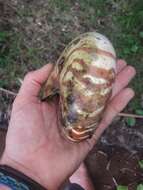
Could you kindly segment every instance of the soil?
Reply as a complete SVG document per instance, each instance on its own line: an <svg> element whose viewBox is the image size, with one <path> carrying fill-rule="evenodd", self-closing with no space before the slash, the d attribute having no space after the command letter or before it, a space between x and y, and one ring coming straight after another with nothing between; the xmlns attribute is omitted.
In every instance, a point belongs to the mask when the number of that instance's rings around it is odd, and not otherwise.
<svg viewBox="0 0 143 190"><path fill-rule="evenodd" d="M125 149L117 147L106 147L106 149L104 145L104 147L96 149L98 150L93 150L89 155L86 162L89 170L89 173L95 186L95 189L104 190L116 190L117 185L123 185L128 186L128 190L136 190L138 184L143 182L143 171L139 168L138 161L143 157L137 153L133 154Z"/></svg>
<svg viewBox="0 0 143 190"><path fill-rule="evenodd" d="M50 18L51 11L48 7L48 1L42 0L34 1L36 0L28 1L30 0L23 1L13 0L9 1L0 1L0 25L2 29L18 32L24 37L24 45L27 47L33 47L42 49L42 53L39 54L39 60L42 60L44 65L48 60L55 61L57 58L59 53L68 41L78 34L89 30L89 28L79 21L75 15L78 14L78 3L71 11L71 15L60 15L56 7L54 10L54 16ZM136 185L143 182L143 170L139 166L138 162L143 159L143 120L137 120L136 125L132 127L129 127L123 118L119 118L117 117L110 127L106 131L101 138L98 144L93 149L88 156L86 160L86 164L96 189L101 190L115 190L118 185L127 185L129 190L136 190ZM6 131L7 131L11 111L12 103L15 97L3 92L0 92L0 156L4 148ZM22 64L18 63L20 67L24 68L22 74L34 68L37 68L37 65L33 65L30 61L26 65L25 63L29 59L20 57L18 61L22 60ZM11 82L8 88L16 92L19 86L16 86ZM73 31L73 36L71 36L65 40L66 32L68 31ZM25 17L24 12L26 10L30 10L32 13ZM4 81L6 76L2 75L0 69L0 76ZM54 24L58 19L59 25L54 25ZM44 16L40 9L45 10ZM17 12L20 8L19 16L17 16ZM59 43L58 38L62 39ZM90 28L91 32L94 28ZM74 23L72 19L74 16ZM61 26L61 19L63 23ZM71 25L68 25L69 21ZM56 48L54 44L57 44Z"/></svg>

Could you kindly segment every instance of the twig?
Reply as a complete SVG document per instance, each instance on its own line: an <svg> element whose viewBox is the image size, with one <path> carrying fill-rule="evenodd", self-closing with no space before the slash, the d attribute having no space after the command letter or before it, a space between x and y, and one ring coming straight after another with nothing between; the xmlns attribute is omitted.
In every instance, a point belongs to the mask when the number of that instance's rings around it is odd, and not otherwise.
<svg viewBox="0 0 143 190"><path fill-rule="evenodd" d="M18 94L16 93L15 93L9 90L2 88L0 88L0 91L5 92L7 94L15 96Z"/></svg>
<svg viewBox="0 0 143 190"><path fill-rule="evenodd" d="M122 113L118 113L118 116L125 117L138 118L143 118L143 116L134 114Z"/></svg>
<svg viewBox="0 0 143 190"><path fill-rule="evenodd" d="M106 166L106 170L109 170L111 162L111 161L110 159Z"/></svg>
<svg viewBox="0 0 143 190"><path fill-rule="evenodd" d="M115 178L113 176L112 179L116 187L118 186L118 184Z"/></svg>
<svg viewBox="0 0 143 190"><path fill-rule="evenodd" d="M21 78L18 78L18 80L20 84L21 86L23 82L23 80Z"/></svg>

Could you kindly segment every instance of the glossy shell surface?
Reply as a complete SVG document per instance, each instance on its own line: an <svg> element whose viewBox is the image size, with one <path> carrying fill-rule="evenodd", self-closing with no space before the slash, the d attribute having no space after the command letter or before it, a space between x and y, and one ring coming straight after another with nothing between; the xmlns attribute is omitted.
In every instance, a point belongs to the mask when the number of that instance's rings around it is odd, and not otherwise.
<svg viewBox="0 0 143 190"><path fill-rule="evenodd" d="M60 101L60 117L61 127L68 138L73 141L80 141L91 137L98 125L102 117L104 110L111 95L112 90L112 86L115 78L116 62L116 56L115 51L110 41L104 36L98 33L94 32L90 32L81 35L71 42L65 49L61 55L52 73L45 86L43 96L44 98L53 95L59 89Z"/></svg>

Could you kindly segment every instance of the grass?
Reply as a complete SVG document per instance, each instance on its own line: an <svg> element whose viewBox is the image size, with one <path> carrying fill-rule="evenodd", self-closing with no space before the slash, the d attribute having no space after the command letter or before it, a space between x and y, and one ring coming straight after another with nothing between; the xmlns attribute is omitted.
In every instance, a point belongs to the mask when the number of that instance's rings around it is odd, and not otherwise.
<svg viewBox="0 0 143 190"><path fill-rule="evenodd" d="M137 69L137 74L131 85L135 90L136 96L130 105L131 110L136 110L137 108L141 109L141 97L143 89L143 54L142 56L143 48L143 1L137 0L92 0L78 0L74 1L58 0L45 0L45 2L40 4L41 0L36 3L26 4L24 1L16 6L12 5L16 11L13 17L13 22L8 30L2 27L0 33L0 75L2 79L0 82L0 86L12 89L18 88L18 78L22 78L27 71L40 67L50 61L55 62L60 53L69 41L79 34L88 31L97 31L102 33L109 37L114 44L118 57L123 58ZM5 22L4 18L1 22Z"/></svg>

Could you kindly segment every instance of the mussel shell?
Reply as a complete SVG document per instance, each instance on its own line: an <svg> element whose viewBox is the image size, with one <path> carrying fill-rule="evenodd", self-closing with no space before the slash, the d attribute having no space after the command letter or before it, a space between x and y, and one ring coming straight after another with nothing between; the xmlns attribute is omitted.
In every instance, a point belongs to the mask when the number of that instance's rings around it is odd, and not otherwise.
<svg viewBox="0 0 143 190"><path fill-rule="evenodd" d="M63 59L63 68L61 68L59 77L60 85L60 96L61 114L62 126L65 133L67 137L74 141L80 141L87 138L90 138L92 135L102 117L102 114L109 99L111 95L112 89L112 85L114 81L115 77L116 61L116 57L114 49L112 45L106 37L98 33L91 32L81 35L70 43L65 50L58 61L60 63Z"/></svg>

